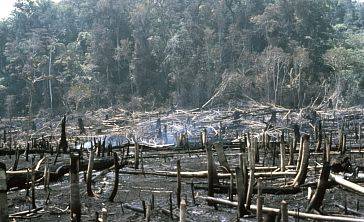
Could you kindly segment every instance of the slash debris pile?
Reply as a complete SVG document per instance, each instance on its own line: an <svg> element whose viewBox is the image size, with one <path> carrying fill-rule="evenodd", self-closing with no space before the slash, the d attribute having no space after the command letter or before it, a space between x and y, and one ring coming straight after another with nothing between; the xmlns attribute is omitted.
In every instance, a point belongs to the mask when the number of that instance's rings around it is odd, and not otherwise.
<svg viewBox="0 0 364 222"><path fill-rule="evenodd" d="M244 107L221 110L195 111L177 110L161 113L133 113L118 109L107 109L83 115L71 115L60 118L43 117L35 119L32 130L28 128L29 124L25 118L1 121L2 133L0 155L0 221L15 221L34 218L41 221L57 220L90 221L230 221L238 220L261 221L317 220L326 221L364 221L364 154L362 133L363 111L359 107L343 110L319 110L307 109L295 110L250 104Z"/></svg>

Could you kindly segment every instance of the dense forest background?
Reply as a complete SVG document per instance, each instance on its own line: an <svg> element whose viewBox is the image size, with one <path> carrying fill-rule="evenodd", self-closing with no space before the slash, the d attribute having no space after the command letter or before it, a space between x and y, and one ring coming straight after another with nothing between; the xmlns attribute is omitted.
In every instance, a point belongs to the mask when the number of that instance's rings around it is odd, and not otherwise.
<svg viewBox="0 0 364 222"><path fill-rule="evenodd" d="M50 111L59 113L119 105L128 108L139 109L175 106L182 107L200 107L209 101L213 104L223 104L231 100L252 100L295 108L313 105L349 106L363 104L364 76L364 5L351 0L64 0L56 4L49 0L18 0L10 17L0 22L0 105L0 115L32 115Z"/></svg>

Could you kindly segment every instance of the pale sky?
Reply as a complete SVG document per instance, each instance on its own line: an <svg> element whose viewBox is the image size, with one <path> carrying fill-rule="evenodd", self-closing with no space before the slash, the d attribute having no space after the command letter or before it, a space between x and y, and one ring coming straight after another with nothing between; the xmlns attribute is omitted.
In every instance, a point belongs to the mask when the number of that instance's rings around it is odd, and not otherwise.
<svg viewBox="0 0 364 222"><path fill-rule="evenodd" d="M0 0L0 19L3 19L7 17L11 12L13 10L14 4L17 1L15 0ZM61 0L52 0L55 2L59 2Z"/></svg>

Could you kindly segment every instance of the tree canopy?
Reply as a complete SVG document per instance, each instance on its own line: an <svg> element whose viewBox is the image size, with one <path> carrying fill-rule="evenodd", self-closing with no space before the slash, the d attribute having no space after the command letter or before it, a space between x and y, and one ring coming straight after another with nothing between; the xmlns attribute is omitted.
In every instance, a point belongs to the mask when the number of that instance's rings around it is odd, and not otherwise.
<svg viewBox="0 0 364 222"><path fill-rule="evenodd" d="M55 3L50 0L18 0L10 17L0 22L0 100L4 105L7 98L13 98L16 115L32 115L41 110L53 109L63 112L115 105L144 108L151 108L174 105L181 107L201 107L213 98L213 103L224 104L229 100L248 98L263 102L295 108L332 101L339 106L349 106L363 103L364 77L364 4L350 0L204 0L65 0ZM0 112L4 116L8 109L1 105Z"/></svg>

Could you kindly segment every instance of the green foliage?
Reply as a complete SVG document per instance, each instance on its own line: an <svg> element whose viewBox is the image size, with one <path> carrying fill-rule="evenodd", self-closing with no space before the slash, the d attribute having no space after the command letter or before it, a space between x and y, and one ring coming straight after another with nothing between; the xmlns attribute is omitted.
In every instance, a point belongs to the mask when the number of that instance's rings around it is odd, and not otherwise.
<svg viewBox="0 0 364 222"><path fill-rule="evenodd" d="M11 16L6 20L0 22L0 95L4 98L8 95L15 95L16 114L28 114L52 107L62 112L68 109L95 108L119 104L138 109L172 104L184 107L200 107L208 101L226 103L228 99L246 98L293 107L307 106L318 97L317 103L334 97L337 104L354 105L362 102L364 84L363 69L363 49L364 5L354 1L328 0L225 0L217 1L183 0L167 1L129 0L63 0L56 4L49 0L18 0ZM1 107L0 112L5 113L5 109Z"/></svg>

